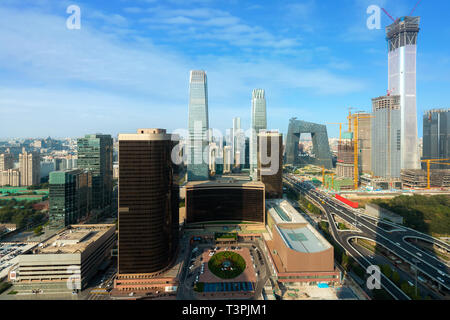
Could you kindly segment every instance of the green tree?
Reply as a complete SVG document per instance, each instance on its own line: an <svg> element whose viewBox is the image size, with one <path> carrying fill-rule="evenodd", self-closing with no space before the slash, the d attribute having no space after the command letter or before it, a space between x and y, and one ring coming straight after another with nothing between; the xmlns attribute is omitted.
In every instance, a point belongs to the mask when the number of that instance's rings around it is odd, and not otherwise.
<svg viewBox="0 0 450 320"><path fill-rule="evenodd" d="M399 285L400 283L400 276L397 271L393 271L392 275L392 279L395 284Z"/></svg>
<svg viewBox="0 0 450 320"><path fill-rule="evenodd" d="M41 226L39 226L33 229L34 233L36 236L41 234L43 230L43 227Z"/></svg>

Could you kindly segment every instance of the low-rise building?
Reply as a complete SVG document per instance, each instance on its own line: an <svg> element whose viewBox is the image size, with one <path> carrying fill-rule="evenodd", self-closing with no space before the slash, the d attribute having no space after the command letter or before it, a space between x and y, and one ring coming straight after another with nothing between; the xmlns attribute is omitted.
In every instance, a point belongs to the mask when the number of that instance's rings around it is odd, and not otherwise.
<svg viewBox="0 0 450 320"><path fill-rule="evenodd" d="M274 200L267 201L267 228L271 238L265 240L269 253L269 257L279 282L315 285L319 283L324 283L333 284L340 283L340 272L334 265L334 248L316 229L307 222L295 208L293 208L287 200Z"/></svg>
<svg viewBox="0 0 450 320"><path fill-rule="evenodd" d="M14 286L18 290L54 289L65 290L79 290L85 288L88 282L96 273L100 265L105 259L109 258L116 239L115 224L96 224L94 225L73 225L56 234L27 253L19 256L19 262L14 270L15 274Z"/></svg>

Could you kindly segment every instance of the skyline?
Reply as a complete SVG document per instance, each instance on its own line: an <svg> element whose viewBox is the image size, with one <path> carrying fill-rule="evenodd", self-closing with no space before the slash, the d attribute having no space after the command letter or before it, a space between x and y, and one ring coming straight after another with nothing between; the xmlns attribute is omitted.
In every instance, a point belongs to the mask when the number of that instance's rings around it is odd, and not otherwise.
<svg viewBox="0 0 450 320"><path fill-rule="evenodd" d="M37 3L8 1L0 4L1 27L0 41L11 44L0 51L0 107L3 123L0 129L0 137L79 137L89 132L103 132L116 137L119 132L133 132L135 127L161 127L170 131L187 126L189 70L198 69L206 70L209 80L210 127L225 131L234 117L241 117L243 130L249 128L251 120L251 90L262 87L266 91L268 127L286 134L289 117L325 124L329 122L345 121L349 106L370 112L371 99L385 94L387 87L387 52L384 29L391 21L382 14L380 30L367 30L366 25L366 8L371 4L382 6L396 17L408 14L415 1L343 1L339 6L329 1L281 2L265 2L258 7L246 2L240 12L236 0L221 5L208 1L195 1L188 5L173 1L138 2L135 6L123 1L108 2L108 10L102 0L94 4L84 1L78 1L82 14L80 31L65 29L67 1L56 3L44 0ZM439 10L430 2L422 2L414 14L422 17L419 36L417 74L417 111L419 137L422 137L422 113L432 108L446 108L450 95L445 89L450 81L450 60L444 55L450 44L437 42L450 32L439 20L450 4L439 4ZM329 137L337 137L339 129L331 124L328 128ZM338 25L342 33L330 34L325 31ZM268 13L272 14L274 22L264 20ZM21 118L19 127L15 124L17 117ZM283 9L290 8L289 13L283 13Z"/></svg>

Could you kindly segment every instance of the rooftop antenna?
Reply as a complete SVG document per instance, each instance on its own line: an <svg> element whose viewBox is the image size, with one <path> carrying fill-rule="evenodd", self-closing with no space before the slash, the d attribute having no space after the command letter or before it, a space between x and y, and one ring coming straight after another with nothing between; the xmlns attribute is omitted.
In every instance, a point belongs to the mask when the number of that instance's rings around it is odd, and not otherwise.
<svg viewBox="0 0 450 320"><path fill-rule="evenodd" d="M393 21L395 22L396 20L383 8L381 8L386 15Z"/></svg>
<svg viewBox="0 0 450 320"><path fill-rule="evenodd" d="M419 0L414 7L409 15L410 16L412 16L413 13L419 4L422 0Z"/></svg>

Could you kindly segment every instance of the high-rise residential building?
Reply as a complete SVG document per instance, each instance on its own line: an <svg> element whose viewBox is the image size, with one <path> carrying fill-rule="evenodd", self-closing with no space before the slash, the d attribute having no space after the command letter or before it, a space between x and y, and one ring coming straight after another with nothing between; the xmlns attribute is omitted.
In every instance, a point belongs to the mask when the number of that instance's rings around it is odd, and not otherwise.
<svg viewBox="0 0 450 320"><path fill-rule="evenodd" d="M119 227L118 248L118 279L132 279L137 276L142 282L146 275L150 276L169 267L176 256L178 245L179 217L179 205L178 166L171 158L172 150L178 142L178 136L169 134L163 129L138 129L137 134L119 134L119 214L118 223Z"/></svg>
<svg viewBox="0 0 450 320"><path fill-rule="evenodd" d="M423 118L423 154L422 159L450 159L450 109L433 109L424 113ZM430 168L435 169L450 169L450 165L438 164L434 164L430 164ZM423 163L423 168L426 169L426 163ZM444 162L450 162L449 160Z"/></svg>
<svg viewBox="0 0 450 320"><path fill-rule="evenodd" d="M252 121L250 143L250 174L254 176L257 168L257 137L258 133L262 130L267 130L266 104L265 93L264 89L254 89L252 93Z"/></svg>
<svg viewBox="0 0 450 320"><path fill-rule="evenodd" d="M92 174L92 204L93 214L97 217L104 214L109 214L110 206L111 206L113 182L113 140L111 135L99 134L88 134L83 138L79 138L77 141L77 150L78 154L77 165L78 168L90 171Z"/></svg>
<svg viewBox="0 0 450 320"><path fill-rule="evenodd" d="M208 110L207 76L205 71L197 70L192 70L190 73L189 92L189 106L188 125L189 135L187 143L187 153L188 157L187 174L188 181L194 181L209 180L208 166L209 162L208 159L204 159L204 156L208 153L203 153L208 146L209 139L208 135L209 131Z"/></svg>
<svg viewBox="0 0 450 320"><path fill-rule="evenodd" d="M372 129L372 171L374 176L386 178L399 178L401 170L401 117L400 96L396 95L392 96L383 96L372 99L373 108Z"/></svg>
<svg viewBox="0 0 450 320"><path fill-rule="evenodd" d="M20 181L20 173L19 169L7 169L9 170L0 171L0 186L6 186L17 187L21 186Z"/></svg>
<svg viewBox="0 0 450 320"><path fill-rule="evenodd" d="M420 169L418 149L417 119L416 106L416 65L417 39L419 28L420 17L412 17L406 16L398 19L386 28L388 44L388 90L391 95L398 95L400 99L400 109L401 125L400 129L401 141L401 169Z"/></svg>
<svg viewBox="0 0 450 320"><path fill-rule="evenodd" d="M90 171L78 169L73 170L57 171L51 172L49 176L49 226L52 228L62 228L78 223L89 216L91 204L91 192L92 176Z"/></svg>
<svg viewBox="0 0 450 320"><path fill-rule="evenodd" d="M257 156L258 154L258 168L257 172L258 178L265 186L266 199L275 198L282 198L283 193L282 186L282 174L283 156L282 151L283 145L282 138L282 134L276 131L263 131L258 134Z"/></svg>
<svg viewBox="0 0 450 320"><path fill-rule="evenodd" d="M40 153L35 152L28 153L25 151L19 155L19 165L20 175L21 183L20 181L21 186L29 186L36 185L40 183Z"/></svg>
<svg viewBox="0 0 450 320"><path fill-rule="evenodd" d="M4 154L0 154L0 171L4 171L9 169L13 169L14 167L14 158L13 154L9 153L2 153Z"/></svg>

